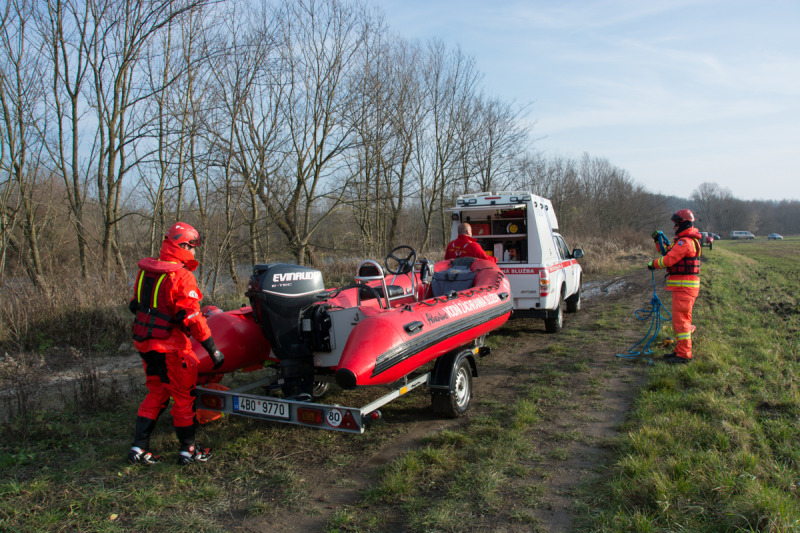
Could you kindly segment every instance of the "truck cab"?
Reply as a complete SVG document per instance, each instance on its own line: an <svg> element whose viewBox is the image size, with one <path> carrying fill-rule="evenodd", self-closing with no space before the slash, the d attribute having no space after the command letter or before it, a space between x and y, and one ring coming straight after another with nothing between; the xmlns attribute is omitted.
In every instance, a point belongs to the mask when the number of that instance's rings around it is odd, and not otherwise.
<svg viewBox="0 0 800 533"><path fill-rule="evenodd" d="M546 332L555 333L562 329L564 312L575 312L579 310L582 281L582 270L577 260L584 256L581 249L570 250L564 239L558 232L558 222L551 201L526 191L504 191L500 192L483 192L463 195L457 198L455 207L450 209L452 222L451 239L457 239L459 223L465 222L471 224L473 237L488 255L495 257L500 268L510 281L514 313L512 317L544 318Z"/></svg>

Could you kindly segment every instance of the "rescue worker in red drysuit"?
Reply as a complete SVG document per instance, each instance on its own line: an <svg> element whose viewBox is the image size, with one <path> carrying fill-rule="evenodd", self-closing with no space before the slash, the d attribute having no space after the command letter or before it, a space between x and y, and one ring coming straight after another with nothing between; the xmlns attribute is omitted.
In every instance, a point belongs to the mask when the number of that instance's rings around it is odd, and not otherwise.
<svg viewBox="0 0 800 533"><path fill-rule="evenodd" d="M180 443L178 464L187 464L207 461L212 455L210 449L198 447L195 441L196 426L194 396L198 373L198 360L192 349L188 334L199 341L212 358L215 370L224 363L224 355L216 348L205 318L200 311L199 304L202 298L193 273L199 263L194 259L196 247L202 242L199 233L190 225L179 222L169 228L161 247L159 258L143 258L138 264L140 271L136 278L133 298L130 303L131 311L135 313L133 328L134 345L142 357L148 393L138 409L134 441L128 455L129 462L136 464L154 464L162 458L150 452L150 436L160 415L168 406L170 397L174 400L171 412L177 437Z"/></svg>
<svg viewBox="0 0 800 533"><path fill-rule="evenodd" d="M446 249L445 259L454 259L460 257L471 257L490 260L496 264L497 260L495 257L487 255L478 243L472 237L472 229L470 224L466 223L460 223L458 227L458 237L449 243Z"/></svg>
<svg viewBox="0 0 800 533"><path fill-rule="evenodd" d="M676 237L672 245L664 256L648 263L649 270L667 268L667 291L672 292L672 321L677 343L673 352L664 355L665 362L672 364L684 364L692 361L692 332L696 329L692 325L692 309L699 292L700 279L701 233L693 227L695 218L691 210L683 209L673 214L671 219L674 223Z"/></svg>

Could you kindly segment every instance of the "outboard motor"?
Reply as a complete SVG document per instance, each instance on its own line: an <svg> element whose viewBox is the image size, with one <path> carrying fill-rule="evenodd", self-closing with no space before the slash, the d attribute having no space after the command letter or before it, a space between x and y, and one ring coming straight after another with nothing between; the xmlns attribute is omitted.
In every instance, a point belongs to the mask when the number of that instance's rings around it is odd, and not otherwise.
<svg viewBox="0 0 800 533"><path fill-rule="evenodd" d="M279 360L284 379L283 392L288 397L296 397L301 394L312 394L314 371L312 347L303 339L300 330L301 311L317 301L315 294L325 290L321 272L312 268L287 264L264 264L254 266L246 295L250 300L254 317Z"/></svg>

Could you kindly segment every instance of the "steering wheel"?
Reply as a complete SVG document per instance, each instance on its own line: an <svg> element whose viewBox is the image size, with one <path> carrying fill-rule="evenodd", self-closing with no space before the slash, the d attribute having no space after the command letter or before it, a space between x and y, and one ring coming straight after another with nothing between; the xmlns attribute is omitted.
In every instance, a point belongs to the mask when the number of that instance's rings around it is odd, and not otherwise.
<svg viewBox="0 0 800 533"><path fill-rule="evenodd" d="M388 272L395 275L402 274L406 274L412 272L414 264L415 264L417 255L414 249L409 246L399 246L390 251L385 260L385 265ZM398 256L398 252L404 252L407 250L409 254L402 258ZM397 262L397 266L394 270L390 265L390 259Z"/></svg>

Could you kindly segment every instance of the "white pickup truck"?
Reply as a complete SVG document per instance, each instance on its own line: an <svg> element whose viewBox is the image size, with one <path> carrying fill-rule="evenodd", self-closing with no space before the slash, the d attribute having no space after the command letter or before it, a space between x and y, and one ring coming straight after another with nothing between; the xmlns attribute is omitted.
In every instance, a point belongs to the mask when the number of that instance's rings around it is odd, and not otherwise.
<svg viewBox="0 0 800 533"><path fill-rule="evenodd" d="M457 198L456 206L450 209L452 219L451 240L456 238L458 225L464 221L472 226L473 236L487 253L496 257L499 265L510 281L513 301L514 317L544 318L546 332L553 333L562 330L564 311L577 312L581 303L582 270L577 260L584 256L581 249L570 250L563 238L558 232L558 223L551 201L528 192L504 192L485 192L463 195Z"/></svg>

